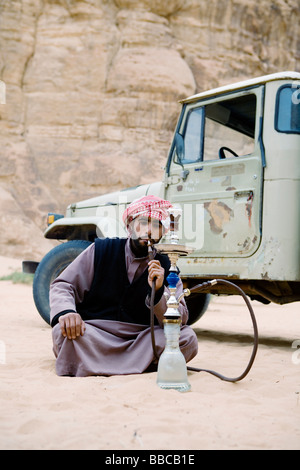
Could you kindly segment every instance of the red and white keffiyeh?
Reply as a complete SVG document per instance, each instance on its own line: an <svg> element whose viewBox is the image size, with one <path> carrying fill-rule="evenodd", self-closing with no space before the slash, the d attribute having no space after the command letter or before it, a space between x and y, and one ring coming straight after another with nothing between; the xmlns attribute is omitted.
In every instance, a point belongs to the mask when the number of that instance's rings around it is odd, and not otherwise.
<svg viewBox="0 0 300 470"><path fill-rule="evenodd" d="M164 224L169 218L169 214L168 209L174 206L168 201L152 195L149 195L132 202L126 209L123 214L123 221L126 227L138 216L143 216L154 219L159 220Z"/></svg>

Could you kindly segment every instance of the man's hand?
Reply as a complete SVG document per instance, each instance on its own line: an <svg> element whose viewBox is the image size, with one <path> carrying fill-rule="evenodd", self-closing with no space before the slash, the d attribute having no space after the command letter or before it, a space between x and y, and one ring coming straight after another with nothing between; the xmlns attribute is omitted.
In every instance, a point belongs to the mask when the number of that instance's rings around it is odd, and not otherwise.
<svg viewBox="0 0 300 470"><path fill-rule="evenodd" d="M84 322L79 314L71 312L66 314L59 317L59 322L61 329L62 334L63 336L68 338L69 339L77 339L75 338L79 336L83 336L84 333L86 328Z"/></svg>
<svg viewBox="0 0 300 470"><path fill-rule="evenodd" d="M154 279L156 280L155 289L157 291L162 287L164 280L164 268L162 268L159 261L157 260L151 260L148 265L148 282L150 286L151 287L152 287L152 283Z"/></svg>

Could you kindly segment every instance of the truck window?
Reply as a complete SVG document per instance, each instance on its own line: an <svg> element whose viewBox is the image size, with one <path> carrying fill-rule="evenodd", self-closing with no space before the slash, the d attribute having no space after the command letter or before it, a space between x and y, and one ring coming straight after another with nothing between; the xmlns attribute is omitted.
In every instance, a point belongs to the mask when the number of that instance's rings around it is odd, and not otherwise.
<svg viewBox="0 0 300 470"><path fill-rule="evenodd" d="M203 127L204 119L204 107L198 107L190 110L187 117L184 135L184 152L183 163L193 163L201 160L202 158Z"/></svg>
<svg viewBox="0 0 300 470"><path fill-rule="evenodd" d="M239 156L251 154L254 150L255 138L256 99L256 97L253 93L233 99L231 99L206 106L205 115L204 155L202 160L213 160L219 158L219 148L224 147L229 148ZM235 158L232 153L226 151L226 158Z"/></svg>
<svg viewBox="0 0 300 470"><path fill-rule="evenodd" d="M255 140L256 106L256 95L253 93L248 93L236 98L226 99L199 107L191 107L188 111L185 122L184 128L179 136L182 141L182 154L179 158L178 148L174 156L176 163L185 163L183 164L195 163L199 161L219 159L219 148L224 147L232 149L238 156L251 154L254 150ZM226 158L234 157L232 153L226 153Z"/></svg>
<svg viewBox="0 0 300 470"><path fill-rule="evenodd" d="M289 133L300 133L300 88L289 85L284 85L278 90L276 103L275 124L275 128L278 132Z"/></svg>

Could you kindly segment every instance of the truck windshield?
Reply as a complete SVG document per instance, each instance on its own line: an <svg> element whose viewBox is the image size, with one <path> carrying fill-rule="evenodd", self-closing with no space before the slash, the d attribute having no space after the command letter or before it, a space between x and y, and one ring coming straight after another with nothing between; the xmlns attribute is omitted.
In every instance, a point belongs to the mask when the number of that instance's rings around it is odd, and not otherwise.
<svg viewBox="0 0 300 470"><path fill-rule="evenodd" d="M283 85L278 91L277 95L276 108L275 123L275 127L278 132L289 133L300 133L300 85L296 86L288 85Z"/></svg>

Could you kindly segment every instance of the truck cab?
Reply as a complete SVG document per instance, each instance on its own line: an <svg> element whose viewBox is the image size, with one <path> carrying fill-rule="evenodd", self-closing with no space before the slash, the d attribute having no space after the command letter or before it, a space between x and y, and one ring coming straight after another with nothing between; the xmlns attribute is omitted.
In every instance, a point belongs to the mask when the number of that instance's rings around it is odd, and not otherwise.
<svg viewBox="0 0 300 470"><path fill-rule="evenodd" d="M178 261L182 280L187 288L204 281L218 278L230 280L240 286L249 297L266 303L273 302L281 304L300 300L300 74L295 72L281 72L221 87L194 95L181 101L181 110L168 156L162 181L131 188L72 204L68 208L64 217L54 215L44 234L46 238L65 240L67 242L52 250L60 249L61 253L73 244L82 245L81 251L97 237L127 236L122 223L122 213L128 204L145 194L154 194L169 200L183 210L179 236L180 242L192 247L194 252ZM41 288L38 278L46 269L50 258L49 253L40 263L35 273L34 292ZM208 295L202 294L198 298L189 301L201 305L193 318L197 320L207 306ZM66 264L57 262L56 269L52 269L43 288L46 296L49 283ZM210 294L234 294L227 285L217 284ZM36 301L38 309L43 317L47 316Z"/></svg>

